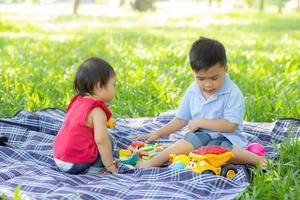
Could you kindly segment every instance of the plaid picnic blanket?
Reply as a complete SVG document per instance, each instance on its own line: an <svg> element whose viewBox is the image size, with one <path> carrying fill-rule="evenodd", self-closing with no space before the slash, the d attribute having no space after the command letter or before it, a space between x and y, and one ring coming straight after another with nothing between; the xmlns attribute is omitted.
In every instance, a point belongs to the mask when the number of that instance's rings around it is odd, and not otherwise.
<svg viewBox="0 0 300 200"><path fill-rule="evenodd" d="M66 113L58 109L48 109L35 112L21 111L11 118L0 118L0 135L8 138L7 146L0 146L0 197L3 192L8 198L12 198L16 187L20 186L20 193L23 199L66 199L145 199L233 199L249 185L248 177L244 166L238 166L238 174L231 180L221 176L195 173L187 170L176 170L168 168L129 169L124 165L120 165L119 174L114 175L100 176L88 174L72 175L60 172L55 165L52 155L52 142L64 119ZM289 133L298 135L300 131L300 121L292 119L283 119L268 123L245 123L244 131L250 142L258 142L264 145L267 151L267 157L274 158L276 152L273 143L280 143L287 138ZM117 153L120 148L127 148L132 141L132 136L136 134L147 133L157 129L169 121L174 117L174 112L167 112L155 117L128 119L117 119L117 128L109 130L115 141L114 157L118 157ZM162 138L157 142L164 143L171 143L183 137L188 130L185 128L178 131L167 138Z"/></svg>

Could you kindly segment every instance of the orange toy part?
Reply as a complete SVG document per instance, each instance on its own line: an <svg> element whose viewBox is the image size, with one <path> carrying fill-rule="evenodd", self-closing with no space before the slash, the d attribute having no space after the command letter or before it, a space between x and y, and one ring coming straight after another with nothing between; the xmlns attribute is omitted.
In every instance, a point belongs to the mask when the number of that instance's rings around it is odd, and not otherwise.
<svg viewBox="0 0 300 200"><path fill-rule="evenodd" d="M141 142L139 142L135 141L137 142L132 142L131 145L136 147L140 148L145 146L145 143Z"/></svg>
<svg viewBox="0 0 300 200"><path fill-rule="evenodd" d="M216 155L222 154L229 151L229 150L224 147L220 146L216 146L212 145L210 146L203 146L193 151L192 152L192 153L200 155L213 154L218 154Z"/></svg>

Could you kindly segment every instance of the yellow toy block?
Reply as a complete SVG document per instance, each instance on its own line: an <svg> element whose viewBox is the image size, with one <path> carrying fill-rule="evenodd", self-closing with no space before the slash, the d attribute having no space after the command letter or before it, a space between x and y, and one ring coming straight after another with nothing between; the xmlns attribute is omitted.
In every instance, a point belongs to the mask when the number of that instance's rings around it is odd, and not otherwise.
<svg viewBox="0 0 300 200"><path fill-rule="evenodd" d="M116 122L116 120L112 118L111 117L107 123L107 127L110 128L115 128Z"/></svg>

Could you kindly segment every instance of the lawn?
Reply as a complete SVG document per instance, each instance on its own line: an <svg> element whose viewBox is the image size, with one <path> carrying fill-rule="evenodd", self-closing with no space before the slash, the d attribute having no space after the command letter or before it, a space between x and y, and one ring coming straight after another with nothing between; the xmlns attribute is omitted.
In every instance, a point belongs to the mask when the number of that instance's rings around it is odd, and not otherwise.
<svg viewBox="0 0 300 200"><path fill-rule="evenodd" d="M72 81L76 69L83 60L91 56L98 56L104 58L115 68L117 75L117 95L110 107L115 118L121 117L125 118L129 117L152 116L177 107L185 90L193 79L187 57L191 43L200 36L211 37L222 41L227 49L229 64L229 74L243 92L246 102L246 110L245 121L270 122L278 118L291 117L300 119L300 15L294 14L280 14L234 13L232 14L214 14L214 18L218 23L200 26L176 25L179 19L173 19L168 26L147 25L140 23L135 23L136 17L125 18L60 16L42 23L35 23L24 20L6 20L6 14L0 15L0 117L8 117L23 109L32 111L49 107L57 107L64 110L73 94ZM300 145L298 141L293 144L287 141L279 149L279 158L271 167L267 173L258 173L250 186L238 199L298 199L300 194ZM188 22L195 21L194 17L183 19ZM130 26L121 26L126 22L132 22Z"/></svg>

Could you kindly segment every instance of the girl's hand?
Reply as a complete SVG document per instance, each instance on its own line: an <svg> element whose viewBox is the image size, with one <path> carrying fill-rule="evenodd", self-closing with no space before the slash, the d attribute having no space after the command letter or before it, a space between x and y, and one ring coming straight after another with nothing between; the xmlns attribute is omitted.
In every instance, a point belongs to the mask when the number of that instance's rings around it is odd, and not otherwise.
<svg viewBox="0 0 300 200"><path fill-rule="evenodd" d="M151 133L146 135L137 135L132 138L135 140L144 140L146 143L149 142L153 141L159 138L160 137L158 133L156 132Z"/></svg>
<svg viewBox="0 0 300 200"><path fill-rule="evenodd" d="M194 120L190 120L188 123L188 127L190 131L190 132L194 132L199 129L201 128L200 123L201 123L201 119L192 119Z"/></svg>
<svg viewBox="0 0 300 200"><path fill-rule="evenodd" d="M115 161L113 161L111 165L105 166L106 170L107 170L112 173L114 174L118 172L117 167L117 162Z"/></svg>

